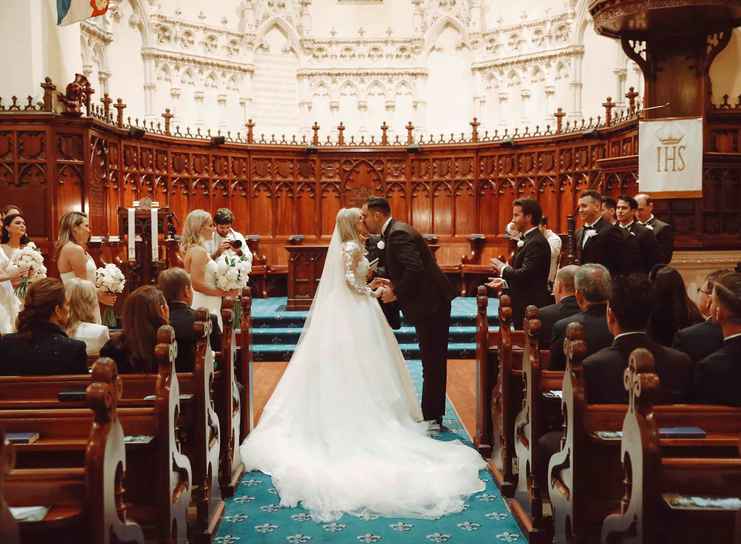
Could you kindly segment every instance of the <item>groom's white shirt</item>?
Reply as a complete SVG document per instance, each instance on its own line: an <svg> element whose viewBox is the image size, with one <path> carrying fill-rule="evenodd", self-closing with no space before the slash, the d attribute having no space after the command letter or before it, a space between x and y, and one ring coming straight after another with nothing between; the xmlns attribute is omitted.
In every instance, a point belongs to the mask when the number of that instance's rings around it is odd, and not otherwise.
<svg viewBox="0 0 741 544"><path fill-rule="evenodd" d="M392 220L392 219L391 215L385 222L382 227L381 232L382 237L384 235L387 228Z"/></svg>

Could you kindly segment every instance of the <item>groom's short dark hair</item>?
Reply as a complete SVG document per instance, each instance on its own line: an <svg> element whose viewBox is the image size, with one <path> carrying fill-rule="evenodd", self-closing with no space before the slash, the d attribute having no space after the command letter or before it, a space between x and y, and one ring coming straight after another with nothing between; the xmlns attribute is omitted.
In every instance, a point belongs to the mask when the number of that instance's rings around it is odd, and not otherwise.
<svg viewBox="0 0 741 544"><path fill-rule="evenodd" d="M391 208L389 203L387 199L383 197L374 196L370 196L366 203L368 209L382 212L386 215L391 215Z"/></svg>

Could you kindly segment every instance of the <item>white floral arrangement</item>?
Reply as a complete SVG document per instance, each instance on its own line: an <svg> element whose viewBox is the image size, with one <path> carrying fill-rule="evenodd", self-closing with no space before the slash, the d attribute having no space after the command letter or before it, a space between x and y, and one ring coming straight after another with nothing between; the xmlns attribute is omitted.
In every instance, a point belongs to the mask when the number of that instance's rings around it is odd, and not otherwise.
<svg viewBox="0 0 741 544"><path fill-rule="evenodd" d="M125 277L121 270L114 264L109 263L104 266L97 269L96 272L96 279L95 283L97 288L105 291L109 293L118 294L122 293L125 285Z"/></svg>
<svg viewBox="0 0 741 544"><path fill-rule="evenodd" d="M47 277L47 269L44 264L44 258L38 247L31 241L21 249L15 252L10 260L10 265L18 269L27 270L27 274L25 274L20 285L16 289L16 293L19 298L24 299L29 285L35 281Z"/></svg>
<svg viewBox="0 0 741 544"><path fill-rule="evenodd" d="M251 264L249 260L242 256L231 255L224 253L217 259L216 286L225 291L237 290L241 291L248 283L251 270Z"/></svg>

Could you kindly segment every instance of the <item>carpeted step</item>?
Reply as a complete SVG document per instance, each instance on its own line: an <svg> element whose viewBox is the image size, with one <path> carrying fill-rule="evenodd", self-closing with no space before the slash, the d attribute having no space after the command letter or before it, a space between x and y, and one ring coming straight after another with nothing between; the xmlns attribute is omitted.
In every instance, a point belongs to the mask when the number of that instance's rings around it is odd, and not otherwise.
<svg viewBox="0 0 741 544"><path fill-rule="evenodd" d="M275 344L253 344L252 348L253 358L256 361L289 361L296 347L296 343L277 343ZM475 357L476 347L476 343L460 342L450 342L448 345L448 359L462 359ZM417 359L421 356L419 345L415 342L400 343L400 348L405 359Z"/></svg>
<svg viewBox="0 0 741 544"><path fill-rule="evenodd" d="M293 344L297 343L302 331L301 327L262 327L253 329L252 334L253 345L272 344ZM451 326L449 330L449 342L468 342L475 341L476 327L472 326ZM394 332L397 339L400 343L417 342L414 326L405 326Z"/></svg>

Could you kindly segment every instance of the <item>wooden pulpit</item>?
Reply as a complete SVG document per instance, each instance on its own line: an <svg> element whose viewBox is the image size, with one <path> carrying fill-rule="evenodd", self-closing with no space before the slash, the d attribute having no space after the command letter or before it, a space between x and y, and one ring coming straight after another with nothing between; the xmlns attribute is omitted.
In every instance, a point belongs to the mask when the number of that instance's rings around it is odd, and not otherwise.
<svg viewBox="0 0 741 544"><path fill-rule="evenodd" d="M152 253L152 209L144 201L143 204L136 207L134 213L135 255L129 255L128 248L129 219L128 208L120 207L118 211L118 216L120 229L119 233L122 244L126 250L126 259L123 264L123 271L126 278L126 291L130 292L140 286L156 283L157 274L168 267L168 248L171 252L172 244L168 244L171 238L172 229L171 224L172 215L169 208L157 208L157 232L158 248L156 260Z"/></svg>
<svg viewBox="0 0 741 544"><path fill-rule="evenodd" d="M287 310L305 310L309 309L313 300L323 269L328 247L327 245L295 245L289 244L285 246L289 254L288 261L287 289L288 293Z"/></svg>

